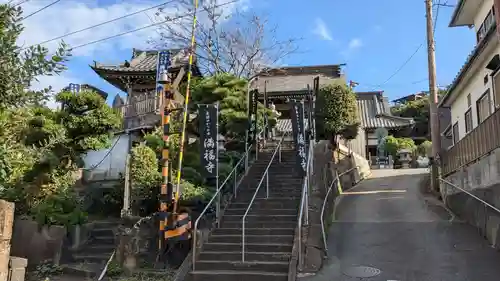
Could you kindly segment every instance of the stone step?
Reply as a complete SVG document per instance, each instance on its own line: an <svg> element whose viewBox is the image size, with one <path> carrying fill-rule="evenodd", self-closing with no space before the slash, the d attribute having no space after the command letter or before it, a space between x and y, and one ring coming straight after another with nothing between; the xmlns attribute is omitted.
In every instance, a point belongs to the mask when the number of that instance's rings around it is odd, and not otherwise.
<svg viewBox="0 0 500 281"><path fill-rule="evenodd" d="M293 194L299 193L303 192L299 185L293 184L286 184L273 183L275 184L269 183L269 190L270 196L273 192L274 194L287 193L295 193ZM253 184L244 185L246 184L240 185L237 191L237 196L241 197L248 196L252 198L256 191L257 183ZM258 190L258 194L262 194L265 195L267 191L266 184L264 181Z"/></svg>
<svg viewBox="0 0 500 281"><path fill-rule="evenodd" d="M276 228L294 228L298 225L296 220L294 221L284 221L286 222L278 221L267 221L263 222L261 221L254 221L246 222L245 224L245 228L271 228L269 229ZM223 219L221 223L221 227L224 228L241 228L242 224L241 220L237 221L226 221Z"/></svg>
<svg viewBox="0 0 500 281"><path fill-rule="evenodd" d="M250 210L248 214L251 215L259 214L274 215L297 215L298 211L297 209L260 209L256 208L253 206ZM230 208L226 210L225 209L224 215L244 215L247 209L245 208Z"/></svg>
<svg viewBox="0 0 500 281"><path fill-rule="evenodd" d="M211 260L198 260L195 265L196 270L207 271L217 270L215 271L224 270L251 271L264 272L280 272L287 273L289 268L289 262L276 262L258 261L249 262L233 261Z"/></svg>
<svg viewBox="0 0 500 281"><path fill-rule="evenodd" d="M115 243L115 238L114 236L100 235L93 235L92 240L91 238L90 244L95 245L114 245Z"/></svg>
<svg viewBox="0 0 500 281"><path fill-rule="evenodd" d="M104 267L104 264L98 263L87 263L83 262L85 263L76 263L61 265L62 269L62 272L74 276L82 277L87 278L93 278L99 275Z"/></svg>
<svg viewBox="0 0 500 281"><path fill-rule="evenodd" d="M283 190L279 190L279 189L275 187L271 188L270 186L269 193L269 197L273 198L284 198L289 197L296 198L301 196L302 192L300 189ZM237 196L244 197L252 198L256 191L255 189L245 188L241 190L236 191L238 192ZM257 192L257 196L258 198L262 198L266 197L267 191L265 186L261 186L259 190Z"/></svg>
<svg viewBox="0 0 500 281"><path fill-rule="evenodd" d="M294 235L296 226L288 228L249 228L246 226L245 230L245 234L248 235L263 235L261 236L270 235ZM212 231L212 235L241 235L243 229L239 228L217 228Z"/></svg>
<svg viewBox="0 0 500 281"><path fill-rule="evenodd" d="M288 235L249 235L245 229L245 239L246 243L292 243L294 237L292 234ZM211 235L208 239L209 242L218 243L242 243L242 235Z"/></svg>
<svg viewBox="0 0 500 281"><path fill-rule="evenodd" d="M102 264L106 263L109 258L110 258L111 254L101 254L98 253L94 254L73 254L73 258L76 262L87 263L91 263Z"/></svg>
<svg viewBox="0 0 500 281"><path fill-rule="evenodd" d="M115 229L117 228L99 228L95 229L92 229L91 232L92 236L114 236L115 234Z"/></svg>
<svg viewBox="0 0 500 281"><path fill-rule="evenodd" d="M245 271L206 271L201 271L197 270L188 274L186 281L245 281L253 281L257 280L262 281L288 281L288 273L271 273L267 272Z"/></svg>
<svg viewBox="0 0 500 281"><path fill-rule="evenodd" d="M78 251L78 254L86 255L89 254L107 254L107 253L111 254L115 249L115 245L113 244L93 245L91 244L84 247L84 248Z"/></svg>
<svg viewBox="0 0 500 281"><path fill-rule="evenodd" d="M292 243L245 243L245 251L252 252L291 252L292 248ZM242 243L216 243L208 242L203 244L203 251L213 251L236 252L242 252Z"/></svg>
<svg viewBox="0 0 500 281"><path fill-rule="evenodd" d="M246 222L295 222L297 219L297 214L289 215L277 215L259 214L257 215L247 215L245 219ZM243 217L243 215L227 215L225 213L222 219L226 222L231 222L242 221Z"/></svg>
<svg viewBox="0 0 500 281"><path fill-rule="evenodd" d="M264 209L298 209L300 204L300 200L294 199L289 199L289 200L281 198L282 199L271 199L264 200L256 199L253 203L251 208L259 210ZM229 206L229 208L240 209L247 209L251 198L243 198L239 196Z"/></svg>
<svg viewBox="0 0 500 281"><path fill-rule="evenodd" d="M249 262L256 261L264 261L285 262L289 262L292 253L284 252L274 252L276 253L268 252L245 252L245 260ZM241 260L242 256L241 252L226 252L206 251L202 251L198 257L199 260L229 260L233 261Z"/></svg>
<svg viewBox="0 0 500 281"><path fill-rule="evenodd" d="M261 201L276 202L283 202L284 206L287 204L290 204L287 206L292 206L292 202L293 202L298 205L300 204L301 195L284 196L281 194L270 194L269 198L265 198L265 194L261 194L263 195L257 196L252 205L252 207L262 203L259 202ZM247 194L245 197L245 195L241 196L237 196L233 201L235 203L242 203L246 204L246 208L251 201L253 195L251 196ZM262 207L258 207L259 209Z"/></svg>

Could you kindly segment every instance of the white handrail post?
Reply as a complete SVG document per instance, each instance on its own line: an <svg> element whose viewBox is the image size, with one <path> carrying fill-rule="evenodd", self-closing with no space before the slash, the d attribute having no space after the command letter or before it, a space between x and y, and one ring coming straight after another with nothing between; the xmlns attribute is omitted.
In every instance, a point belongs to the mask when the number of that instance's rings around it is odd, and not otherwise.
<svg viewBox="0 0 500 281"><path fill-rule="evenodd" d="M233 188L233 195L235 199L236 197L236 195L237 191L236 193L237 177L237 172L239 164L239 163L234 167L237 169L235 169L233 177L234 177Z"/></svg>
<svg viewBox="0 0 500 281"><path fill-rule="evenodd" d="M266 199L270 198L269 197L269 172L267 169L266 174Z"/></svg>
<svg viewBox="0 0 500 281"><path fill-rule="evenodd" d="M278 157L279 163L283 162L282 161L282 157L281 159L282 156L281 153L282 153L281 149L281 145L279 145L278 150L279 148L278 154L279 152Z"/></svg>
<svg viewBox="0 0 500 281"><path fill-rule="evenodd" d="M245 262L245 217L244 215L242 222L242 262Z"/></svg>

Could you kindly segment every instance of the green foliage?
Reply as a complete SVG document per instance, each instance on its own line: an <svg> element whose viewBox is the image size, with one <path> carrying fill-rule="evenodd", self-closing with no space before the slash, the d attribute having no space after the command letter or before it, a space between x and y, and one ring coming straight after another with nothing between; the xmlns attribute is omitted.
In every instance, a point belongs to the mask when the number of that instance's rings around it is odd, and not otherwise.
<svg viewBox="0 0 500 281"><path fill-rule="evenodd" d="M410 101L393 107L391 108L391 112L393 115L408 118L413 118L415 122L414 128L412 134L415 137L425 137L430 139L429 123L430 121L429 107L429 103L428 94L422 98L414 101ZM446 93L446 90L441 90L440 88L438 95L443 97Z"/></svg>
<svg viewBox="0 0 500 281"><path fill-rule="evenodd" d="M46 277L51 277L62 273L62 268L59 266L55 265L50 261L45 261L40 264L36 266L34 274L39 278L47 278L47 279L44 280L48 280L48 278Z"/></svg>
<svg viewBox="0 0 500 281"><path fill-rule="evenodd" d="M22 10L20 6L14 8L10 5L6 4L0 4L0 93L0 110L15 107L19 107L31 104L35 104L39 105L46 101L51 90L50 87L41 91L33 91L28 89L36 80L36 76L47 75L56 75L62 72L65 68L64 64L70 55L67 46L63 41L59 46L54 54L50 55L48 49L39 45L22 50L16 43L20 35L24 28L21 23L22 17Z"/></svg>
<svg viewBox="0 0 500 281"><path fill-rule="evenodd" d="M417 151L419 155L423 156L427 156L431 154L430 153L432 148L432 142L427 140L426 140L417 147Z"/></svg>
<svg viewBox="0 0 500 281"><path fill-rule="evenodd" d="M394 136L390 135L385 138L384 148L385 150L389 155L396 156L399 150L403 149L407 149L412 151L416 149L416 145L415 145L413 140L409 138L395 138Z"/></svg>
<svg viewBox="0 0 500 281"><path fill-rule="evenodd" d="M219 128L222 135L229 139L235 139L244 140L245 133L247 128L247 106L246 102L247 88L247 80L238 78L231 74L223 73L201 79L197 79L193 84L192 93L192 111L197 110L197 104L211 104L219 101L220 107ZM263 127L264 117L267 113L270 125L276 124L276 119L271 110L267 109L260 103L258 105L258 127L260 131ZM193 122L194 125L197 126L197 122Z"/></svg>
<svg viewBox="0 0 500 281"><path fill-rule="evenodd" d="M357 135L357 129L359 125L357 103L355 93L350 90L346 85L338 83L334 83L320 88L316 102L316 123L317 133L320 138L328 138L341 134L348 139L354 139Z"/></svg>
<svg viewBox="0 0 500 281"><path fill-rule="evenodd" d="M133 188L139 190L144 188L149 189L153 185L159 185L161 179L161 175L158 168L158 159L155 151L151 148L143 144L141 144L133 148L132 147L131 170L131 177L133 184Z"/></svg>

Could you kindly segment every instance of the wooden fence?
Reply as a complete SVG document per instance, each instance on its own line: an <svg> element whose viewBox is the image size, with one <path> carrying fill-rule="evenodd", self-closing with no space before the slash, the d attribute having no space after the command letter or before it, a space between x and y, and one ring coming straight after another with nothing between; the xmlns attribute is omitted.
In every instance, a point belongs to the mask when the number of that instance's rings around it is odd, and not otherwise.
<svg viewBox="0 0 500 281"><path fill-rule="evenodd" d="M496 149L500 147L500 109L497 110L452 147L443 153L441 159L443 176L453 173L462 167L471 163L486 155Z"/></svg>

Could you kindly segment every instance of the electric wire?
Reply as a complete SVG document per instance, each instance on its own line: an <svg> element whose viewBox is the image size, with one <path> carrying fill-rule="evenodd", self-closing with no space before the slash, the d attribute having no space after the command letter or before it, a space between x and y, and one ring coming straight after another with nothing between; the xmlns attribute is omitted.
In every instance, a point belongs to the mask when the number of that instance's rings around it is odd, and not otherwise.
<svg viewBox="0 0 500 281"><path fill-rule="evenodd" d="M382 83L376 86L380 87L384 85L397 75L413 58L424 45L426 43L421 43L416 49L404 62L393 74ZM436 15L434 21L433 31L433 35L435 34L439 13L439 9L441 5L441 0L439 0L437 4L436 5Z"/></svg>
<svg viewBox="0 0 500 281"><path fill-rule="evenodd" d="M69 48L70 51L73 50L91 45L95 44L112 39L143 30L149 28L169 22L170 22L183 18L194 15L194 12L190 12L182 14L176 17L166 19L166 20L148 25L135 29L127 31L110 36L99 39L82 44L72 47ZM239 0L235 0L227 2L217 5L216 8L217 8L229 5L241 1Z"/></svg>
<svg viewBox="0 0 500 281"><path fill-rule="evenodd" d="M25 20L30 17L37 14L42 11L56 4L62 0L57 0L55 1L54 1L47 5L33 12L25 17L22 18L21 21Z"/></svg>
<svg viewBox="0 0 500 281"><path fill-rule="evenodd" d="M26 49L37 45L40 45L48 43L70 36L102 26L116 21L148 11L177 1L178 0L170 0L157 5L153 6L134 12L102 22L88 27L70 32L63 35L58 36L24 48L22 49Z"/></svg>

